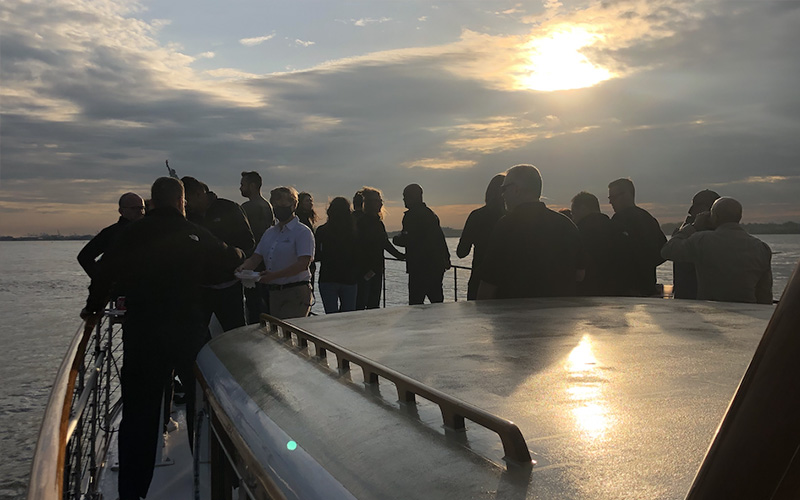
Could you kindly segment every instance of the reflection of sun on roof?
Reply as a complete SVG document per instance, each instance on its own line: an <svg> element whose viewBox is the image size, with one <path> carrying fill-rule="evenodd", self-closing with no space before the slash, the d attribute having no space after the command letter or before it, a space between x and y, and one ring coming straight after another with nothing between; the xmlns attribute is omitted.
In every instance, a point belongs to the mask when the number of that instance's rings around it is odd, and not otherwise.
<svg viewBox="0 0 800 500"><path fill-rule="evenodd" d="M528 54L529 64L523 67L518 79L519 87L535 90L549 91L573 89L589 87L614 76L609 70L595 65L580 51L602 39L602 35L591 33L583 28L572 26L562 26L546 36L532 39L522 47Z"/></svg>

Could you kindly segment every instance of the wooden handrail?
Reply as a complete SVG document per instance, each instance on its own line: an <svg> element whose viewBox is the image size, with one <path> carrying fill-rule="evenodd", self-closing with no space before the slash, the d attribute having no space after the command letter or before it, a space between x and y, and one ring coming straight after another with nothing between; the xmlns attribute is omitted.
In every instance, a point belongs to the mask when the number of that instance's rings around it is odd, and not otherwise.
<svg viewBox="0 0 800 500"><path fill-rule="evenodd" d="M314 344L317 355L321 358L326 358L328 350L336 355L338 369L342 372L348 371L351 364L356 364L362 369L365 383L378 384L381 377L394 383L397 389L399 401L406 403L413 402L416 396L420 396L439 406L445 427L456 430L465 430L465 418L497 433L503 445L506 461L515 465L530 466L536 464L532 459L525 440L520 430L512 421L502 418L420 382L392 369L375 362L350 350L328 341L301 328L269 315L261 314L261 321L269 333L279 336L285 341L291 341L293 333L297 338L299 347L306 348L309 342Z"/></svg>

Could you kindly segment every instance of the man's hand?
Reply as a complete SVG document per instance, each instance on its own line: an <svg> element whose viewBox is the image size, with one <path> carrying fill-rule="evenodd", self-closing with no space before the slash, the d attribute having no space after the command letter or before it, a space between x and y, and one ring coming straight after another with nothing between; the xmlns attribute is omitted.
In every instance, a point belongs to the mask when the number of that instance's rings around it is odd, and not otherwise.
<svg viewBox="0 0 800 500"><path fill-rule="evenodd" d="M275 279L274 276L275 273L265 270L260 273L260 277L257 281L261 283L267 283Z"/></svg>
<svg viewBox="0 0 800 500"><path fill-rule="evenodd" d="M100 318L100 313L94 313L90 311L85 307L80 311L80 316L85 322L85 329L92 329L98 322Z"/></svg>
<svg viewBox="0 0 800 500"><path fill-rule="evenodd" d="M693 225L698 231L701 231L713 229L713 225L711 223L711 216L710 212L706 211L700 213L696 215Z"/></svg>

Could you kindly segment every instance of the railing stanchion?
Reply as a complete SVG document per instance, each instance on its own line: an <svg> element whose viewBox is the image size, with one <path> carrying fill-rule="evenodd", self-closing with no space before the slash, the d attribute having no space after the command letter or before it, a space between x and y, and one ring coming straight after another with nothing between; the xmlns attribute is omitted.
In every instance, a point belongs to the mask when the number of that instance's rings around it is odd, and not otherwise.
<svg viewBox="0 0 800 500"><path fill-rule="evenodd" d="M457 272L458 268L457 267L453 267L454 277L454 302L458 302L458 289Z"/></svg>

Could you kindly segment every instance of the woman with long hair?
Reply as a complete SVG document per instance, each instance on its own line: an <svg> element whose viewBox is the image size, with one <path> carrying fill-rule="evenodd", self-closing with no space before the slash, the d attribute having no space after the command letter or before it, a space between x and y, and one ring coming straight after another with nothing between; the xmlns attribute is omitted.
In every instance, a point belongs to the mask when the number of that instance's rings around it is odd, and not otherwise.
<svg viewBox="0 0 800 500"><path fill-rule="evenodd" d="M296 214L300 222L307 226L312 232L314 235L316 231L316 223L318 219L318 216L314 209L313 202L313 198L310 193L303 191L298 194L298 202L296 210ZM316 267L316 262L312 261L309 268L309 271L311 275L311 288L314 289L314 283Z"/></svg>
<svg viewBox="0 0 800 500"><path fill-rule="evenodd" d="M330 203L327 210L327 222L318 227L316 234L316 260L320 262L319 285L320 294L326 314L355 310L357 293L356 240L355 226L349 201L343 197L336 197Z"/></svg>
<svg viewBox="0 0 800 500"><path fill-rule="evenodd" d="M384 267L384 249L398 259L404 260L405 255L394 247L388 238L384 224L382 220L385 212L381 192L375 188L365 187L361 190L364 206L364 215L357 219L358 269L358 287L356 303L356 310L379 308Z"/></svg>

